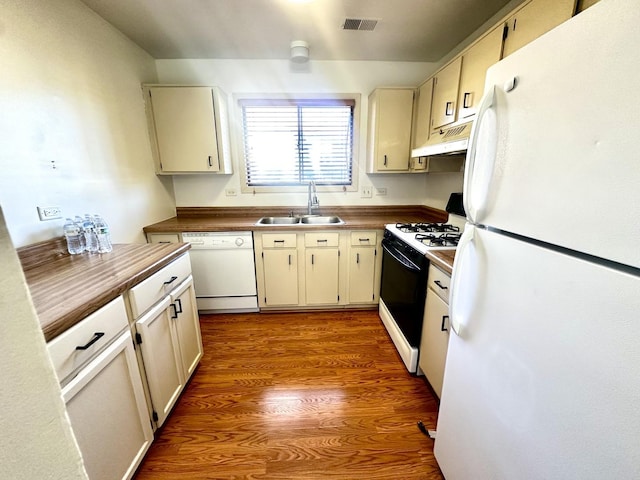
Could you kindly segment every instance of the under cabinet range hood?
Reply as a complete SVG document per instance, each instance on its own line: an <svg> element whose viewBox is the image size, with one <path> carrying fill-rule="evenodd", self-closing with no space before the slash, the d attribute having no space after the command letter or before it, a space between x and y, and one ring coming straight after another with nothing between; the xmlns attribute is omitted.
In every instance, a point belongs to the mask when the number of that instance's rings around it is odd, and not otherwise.
<svg viewBox="0 0 640 480"><path fill-rule="evenodd" d="M472 125L472 121L441 129L437 133L432 133L428 141L423 146L413 149L411 153L411 157L424 157L440 155L447 155L462 154L466 153L468 143Z"/></svg>

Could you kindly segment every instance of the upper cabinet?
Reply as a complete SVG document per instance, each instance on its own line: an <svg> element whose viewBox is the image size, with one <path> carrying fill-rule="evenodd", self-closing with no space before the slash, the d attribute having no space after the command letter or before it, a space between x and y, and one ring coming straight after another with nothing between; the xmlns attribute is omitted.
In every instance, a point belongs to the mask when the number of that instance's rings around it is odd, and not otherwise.
<svg viewBox="0 0 640 480"><path fill-rule="evenodd" d="M476 114L481 99L483 94L486 74L487 69L492 65L498 62L501 57L504 28L501 26L496 27L474 44L462 54L462 65L460 77L458 97L458 120L464 120Z"/></svg>
<svg viewBox="0 0 640 480"><path fill-rule="evenodd" d="M507 19L507 25L508 31L504 44L503 57L505 57L549 31L558 25L571 18L575 11L576 5L576 0L533 0L526 4Z"/></svg>
<svg viewBox="0 0 640 480"><path fill-rule="evenodd" d="M400 172L408 172L410 167L410 155L414 92L414 88L378 88L369 95L368 110L367 173Z"/></svg>
<svg viewBox="0 0 640 480"><path fill-rule="evenodd" d="M201 173L232 173L231 163L227 105L226 95L218 87L162 86L145 86L144 90L147 107L150 134L158 174Z"/></svg>
<svg viewBox="0 0 640 480"><path fill-rule="evenodd" d="M431 110L434 81L432 76L420 86L416 94L414 110L414 128L412 146L414 148L424 145L429 139L430 128Z"/></svg>
<svg viewBox="0 0 640 480"><path fill-rule="evenodd" d="M450 124L456 121L456 108L462 63L462 57L458 57L434 75L433 98L431 112L431 126L433 130Z"/></svg>

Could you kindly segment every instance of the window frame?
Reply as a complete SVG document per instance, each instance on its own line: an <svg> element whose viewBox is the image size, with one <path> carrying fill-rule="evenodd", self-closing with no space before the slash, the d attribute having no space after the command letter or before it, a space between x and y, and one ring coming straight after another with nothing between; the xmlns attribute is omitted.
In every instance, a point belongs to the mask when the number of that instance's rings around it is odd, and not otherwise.
<svg viewBox="0 0 640 480"><path fill-rule="evenodd" d="M308 93L288 94L260 93L262 94L234 94L233 99L235 110L235 126L234 131L236 135L235 143L239 153L238 158L239 170L243 173L240 188L241 193L290 193L307 192L307 185L249 186L248 183L244 144L244 131L242 105L242 101L259 100L284 100L293 102L303 100L349 100L354 102L353 112L352 159L351 185L317 185L317 190L323 192L358 192L360 136L360 94L345 93L327 94Z"/></svg>

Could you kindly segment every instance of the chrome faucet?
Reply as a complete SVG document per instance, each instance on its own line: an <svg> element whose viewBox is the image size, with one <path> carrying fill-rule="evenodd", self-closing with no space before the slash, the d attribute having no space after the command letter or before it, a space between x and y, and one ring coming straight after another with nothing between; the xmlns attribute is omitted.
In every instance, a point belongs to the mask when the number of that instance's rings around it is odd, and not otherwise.
<svg viewBox="0 0 640 480"><path fill-rule="evenodd" d="M319 202L318 202L316 186L314 181L310 181L308 187L308 214L312 216L312 210L315 208L319 208Z"/></svg>

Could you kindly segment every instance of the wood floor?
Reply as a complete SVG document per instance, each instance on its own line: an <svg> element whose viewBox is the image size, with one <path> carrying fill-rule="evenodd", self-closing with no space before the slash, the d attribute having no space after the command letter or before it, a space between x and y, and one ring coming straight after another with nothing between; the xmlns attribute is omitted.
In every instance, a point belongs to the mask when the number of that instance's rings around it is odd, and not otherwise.
<svg viewBox="0 0 640 480"><path fill-rule="evenodd" d="M403 480L443 478L433 456L433 442L418 430L415 423L420 419L429 428L436 428L437 403L423 377L414 377L407 373L375 311L280 314L202 315L201 322L205 353L196 373L151 447L136 476L136 480L153 479L386 479Z"/></svg>

